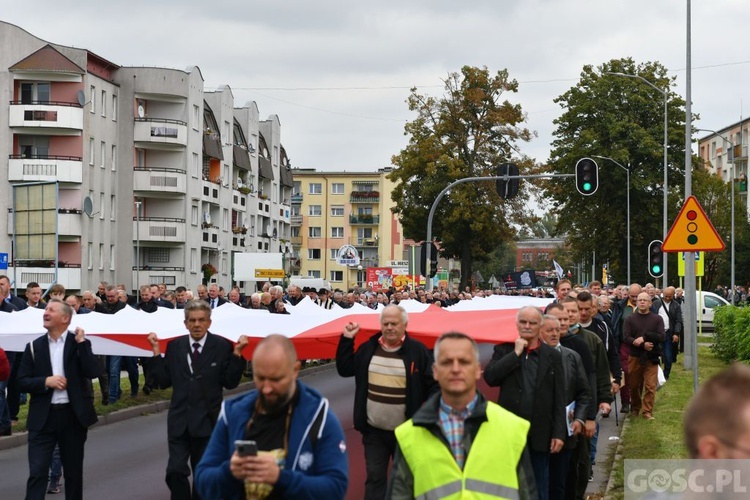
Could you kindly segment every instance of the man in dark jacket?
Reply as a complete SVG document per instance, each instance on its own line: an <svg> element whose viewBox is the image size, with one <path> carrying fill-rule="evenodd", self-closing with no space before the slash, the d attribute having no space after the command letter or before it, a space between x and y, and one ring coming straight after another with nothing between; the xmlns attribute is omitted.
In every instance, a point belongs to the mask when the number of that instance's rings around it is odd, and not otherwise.
<svg viewBox="0 0 750 500"><path fill-rule="evenodd" d="M129 377L134 368L129 366L125 357L113 355L106 356L106 364L109 380L109 394L108 401L111 405L120 399L122 393L120 382L120 376L125 361L125 368L129 368ZM127 307L126 303L119 300L117 287L114 285L107 285L104 290L105 298L101 303L96 304L94 311L99 313L113 315ZM137 382L135 387L131 387L131 394L138 391ZM136 382L138 381L137 367L135 367L134 377Z"/></svg>
<svg viewBox="0 0 750 500"><path fill-rule="evenodd" d="M631 415L637 417L643 409L643 419L652 420L655 397L660 351L661 345L664 341L664 323L660 316L651 311L652 300L648 293L642 292L638 295L636 312L630 315L625 321L623 329L623 338L630 350L628 362L629 366L629 383L631 395Z"/></svg>
<svg viewBox="0 0 750 500"><path fill-rule="evenodd" d="M211 322L211 309L207 303L199 300L189 302L185 308L185 326L190 334L170 340L163 358L156 333L150 333L148 339L154 354L150 369L159 386L164 388L173 387L171 402L168 417L168 436L169 456L166 474L166 481L174 500L191 498L191 488L188 480L190 469L194 471L207 445L219 413L223 396L222 390L235 388L239 384L245 364L241 352L248 342L247 337L241 335L235 347L227 340L208 332ZM194 489L192 495L193 500L200 498Z"/></svg>
<svg viewBox="0 0 750 500"><path fill-rule="evenodd" d="M669 380L672 364L677 361L677 356L683 341L683 321L681 305L675 299L675 288L670 286L664 289L662 298L656 298L652 303L652 311L661 316L664 321L665 329L665 340L663 345L664 377Z"/></svg>
<svg viewBox="0 0 750 500"><path fill-rule="evenodd" d="M100 366L92 352L90 341L86 339L82 329L78 328L73 332L68 331L73 312L69 305L54 298L49 303L44 313L43 321L47 334L29 343L20 361L18 384L20 390L31 394L27 423L28 433L28 453L30 474L27 484L26 499L43 499L46 491L48 474L54 448L59 444L65 480L66 498L82 499L84 449L88 428L97 421L91 379L99 376Z"/></svg>
<svg viewBox="0 0 750 500"><path fill-rule="evenodd" d="M408 316L405 310L398 306L393 305L383 308L380 319L382 330L363 343L355 350L355 337L360 329L358 323L349 323L345 328L337 348L336 365L339 376L355 378L354 427L362 433L367 473L365 499L385 499L389 461L394 456L396 445L394 430L398 425L411 418L432 392L437 392L439 388L433 377L431 353L422 343L410 338L406 332Z"/></svg>
<svg viewBox="0 0 750 500"><path fill-rule="evenodd" d="M561 354L541 341L540 332L543 316L538 307L526 306L518 311L516 320L519 336L513 344L501 344L495 346L492 358L485 369L484 378L488 385L501 388L498 405L531 422L528 439L530 455L540 499L547 499L549 491L549 466L550 454L561 452L567 433L565 423L565 399L564 376Z"/></svg>

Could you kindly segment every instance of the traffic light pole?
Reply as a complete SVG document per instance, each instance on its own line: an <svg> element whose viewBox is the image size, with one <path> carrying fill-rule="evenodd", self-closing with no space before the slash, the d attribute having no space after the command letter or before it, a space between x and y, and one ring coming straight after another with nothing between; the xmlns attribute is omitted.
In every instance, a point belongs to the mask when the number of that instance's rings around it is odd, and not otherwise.
<svg viewBox="0 0 750 500"><path fill-rule="evenodd" d="M575 174L536 174L534 175L511 175L479 177L470 177L457 180L445 187L436 198L431 207L428 217L426 238L425 243L427 246L425 256L425 264L426 278L430 275L431 255L432 231L432 224L437 205L443 197L449 190L458 185L469 182L476 182L492 180L499 180L508 181L514 179L558 178L562 178L575 177Z"/></svg>

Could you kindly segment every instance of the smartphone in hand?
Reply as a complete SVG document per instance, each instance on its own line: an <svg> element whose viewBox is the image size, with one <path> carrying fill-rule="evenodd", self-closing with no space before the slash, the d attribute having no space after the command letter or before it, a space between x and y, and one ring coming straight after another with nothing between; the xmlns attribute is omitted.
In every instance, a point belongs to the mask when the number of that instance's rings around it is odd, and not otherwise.
<svg viewBox="0 0 750 500"><path fill-rule="evenodd" d="M251 440L235 440L235 447L237 452L240 457L256 456L258 451L256 442Z"/></svg>

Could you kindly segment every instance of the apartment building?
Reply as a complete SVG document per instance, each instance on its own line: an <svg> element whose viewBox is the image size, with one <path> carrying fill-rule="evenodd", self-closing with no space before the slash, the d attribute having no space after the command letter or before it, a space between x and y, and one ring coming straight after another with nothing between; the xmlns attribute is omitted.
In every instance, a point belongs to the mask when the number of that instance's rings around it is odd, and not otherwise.
<svg viewBox="0 0 750 500"><path fill-rule="evenodd" d="M391 168L385 168L373 173L365 172L320 172L310 169L293 169L294 183L291 217L291 240L294 252L299 255L299 259L293 261L292 273L300 275L327 279L334 288L346 289L366 281L366 268L384 266L388 261L401 260L404 254L404 241L402 228L397 218L391 211L393 205L390 194L395 184L386 177ZM360 265L356 267L339 265L336 260L339 249L346 244L353 245L359 254Z"/></svg>
<svg viewBox="0 0 750 500"><path fill-rule="evenodd" d="M245 291L255 290L255 282L234 282L231 275L234 252L286 252L293 256L289 245L292 179L288 156L281 143L280 120L275 114L263 121L254 102L236 108L231 87L206 92L199 67L182 70L148 67L122 67L88 51L48 43L11 24L0 22L0 85L7 97L0 106L0 127L9 126L0 138L0 158L8 158L7 168L0 168L0 205L8 209L8 217L0 220L0 230L12 237L0 249L12 257L7 273L20 289L33 280L46 287L57 281L72 290L93 289L98 282L123 283L131 290L144 283L166 283L168 287L183 285L193 289L203 281L214 282L226 288L238 283Z"/></svg>
<svg viewBox="0 0 750 500"><path fill-rule="evenodd" d="M730 125L717 131L703 137L698 140L699 155L704 161L711 172L719 176L726 182L734 182L735 190L747 212L750 216L750 203L748 199L748 141L750 126L750 119L746 119Z"/></svg>

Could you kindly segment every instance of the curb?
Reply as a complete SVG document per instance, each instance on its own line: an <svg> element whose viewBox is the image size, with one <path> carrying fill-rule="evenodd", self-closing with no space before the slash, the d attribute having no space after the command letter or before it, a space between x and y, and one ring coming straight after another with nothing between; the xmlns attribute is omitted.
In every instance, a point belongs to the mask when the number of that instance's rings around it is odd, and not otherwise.
<svg viewBox="0 0 750 500"><path fill-rule="evenodd" d="M89 429L97 428L138 417L161 412L169 409L170 405L170 400L163 400L115 411L106 415L100 415L98 422L91 426ZM0 438L0 451L26 445L28 441L28 432L24 431L10 436ZM327 364L308 368L300 372L299 379L304 378L335 369L335 363L333 362ZM247 392L255 388L254 383L249 381L240 383L236 388L224 391L224 397L231 396Z"/></svg>
<svg viewBox="0 0 750 500"><path fill-rule="evenodd" d="M614 476L615 466L622 457L622 444L623 440L622 438L630 424L631 419L628 414L623 419L620 435L620 439L618 441L613 459L612 465L603 498L611 498L610 492L614 486Z"/></svg>

